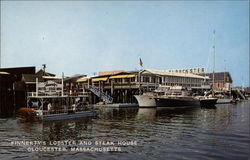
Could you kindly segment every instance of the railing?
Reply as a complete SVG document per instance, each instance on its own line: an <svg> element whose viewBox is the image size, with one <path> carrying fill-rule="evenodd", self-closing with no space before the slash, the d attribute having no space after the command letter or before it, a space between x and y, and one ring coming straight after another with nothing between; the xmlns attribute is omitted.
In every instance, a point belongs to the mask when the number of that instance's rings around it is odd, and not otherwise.
<svg viewBox="0 0 250 160"><path fill-rule="evenodd" d="M107 103L113 103L113 98L107 94L100 90L96 87L93 85L91 86L89 86L89 90L102 99Z"/></svg>
<svg viewBox="0 0 250 160"><path fill-rule="evenodd" d="M61 96L61 93L59 92L53 93L49 93L37 92L39 93L35 92L27 92L27 96L30 97L46 96Z"/></svg>
<svg viewBox="0 0 250 160"><path fill-rule="evenodd" d="M34 97L45 96L49 97L54 96L62 96L62 93L60 92L51 93L41 92L36 93L38 92L27 92L27 96L30 97ZM87 92L71 92L73 93L68 92L64 92L63 96L87 96L90 94Z"/></svg>
<svg viewBox="0 0 250 160"><path fill-rule="evenodd" d="M66 113L69 114L78 112L89 111L93 110L93 108L85 107L83 108L69 109L61 109L53 110L47 111L49 110L44 110L42 111L43 115L47 115L60 114Z"/></svg>

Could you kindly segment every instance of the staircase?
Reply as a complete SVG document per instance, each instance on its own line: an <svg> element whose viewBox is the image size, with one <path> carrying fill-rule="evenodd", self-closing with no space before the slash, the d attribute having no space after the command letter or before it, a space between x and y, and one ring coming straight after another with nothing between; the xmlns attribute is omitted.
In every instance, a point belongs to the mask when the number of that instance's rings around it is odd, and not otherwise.
<svg viewBox="0 0 250 160"><path fill-rule="evenodd" d="M102 99L107 103L109 103L107 104L113 103L113 98L107 94L100 90L96 87L92 85L93 86L89 86L89 90Z"/></svg>
<svg viewBox="0 0 250 160"><path fill-rule="evenodd" d="M246 98L238 88L237 90L236 90L241 99L246 100Z"/></svg>

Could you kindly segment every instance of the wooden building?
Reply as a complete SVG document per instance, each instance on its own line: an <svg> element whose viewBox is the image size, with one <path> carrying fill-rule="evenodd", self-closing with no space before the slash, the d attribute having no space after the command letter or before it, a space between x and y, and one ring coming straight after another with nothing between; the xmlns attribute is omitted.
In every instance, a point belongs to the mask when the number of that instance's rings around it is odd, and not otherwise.
<svg viewBox="0 0 250 160"><path fill-rule="evenodd" d="M21 82L23 73L24 74L35 74L35 67L19 67L15 68L0 68L0 113L0 117L7 117L12 116L15 111L21 107L23 107L26 105L25 96L25 92L26 94L25 88L22 82Z"/></svg>
<svg viewBox="0 0 250 160"><path fill-rule="evenodd" d="M176 73L164 71L160 71L149 69L143 69L145 70L137 71L107 72L101 72L106 74L101 74L100 76L90 77L84 77L80 78L76 81L79 87L86 91L91 90L90 88L93 86L96 87L95 91L100 90L94 94L97 96L92 95L92 103L96 103L103 98L97 94L107 95L109 100L109 96L112 97L114 103L135 103L136 101L133 95L137 95L140 92L146 92L154 90L160 87L170 87L179 86L184 87L190 89L193 87L197 88L201 88L208 85L208 77L197 75L190 73Z"/></svg>
<svg viewBox="0 0 250 160"><path fill-rule="evenodd" d="M204 73L199 75L208 76L209 76L210 79L209 83L211 87L212 85L213 90L218 91L230 91L232 89L232 85L233 81L229 72L215 72L214 75L214 86L213 83L213 73Z"/></svg>

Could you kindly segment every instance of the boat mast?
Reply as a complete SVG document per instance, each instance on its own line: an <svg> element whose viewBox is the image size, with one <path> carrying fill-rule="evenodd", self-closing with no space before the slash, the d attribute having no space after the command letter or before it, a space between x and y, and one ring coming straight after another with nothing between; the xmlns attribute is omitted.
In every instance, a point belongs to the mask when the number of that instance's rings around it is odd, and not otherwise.
<svg viewBox="0 0 250 160"><path fill-rule="evenodd" d="M213 32L213 77L212 81L213 79L212 86L212 93L214 97L214 90L213 92L214 87L215 75L215 29Z"/></svg>
<svg viewBox="0 0 250 160"><path fill-rule="evenodd" d="M61 96L64 96L64 72L62 72L62 77L61 81L62 85L62 88L61 93L62 91Z"/></svg>

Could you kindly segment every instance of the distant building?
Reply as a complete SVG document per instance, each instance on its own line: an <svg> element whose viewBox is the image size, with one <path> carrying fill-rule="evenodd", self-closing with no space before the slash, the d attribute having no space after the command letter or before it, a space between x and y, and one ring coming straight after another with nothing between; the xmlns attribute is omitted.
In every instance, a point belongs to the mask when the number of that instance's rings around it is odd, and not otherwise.
<svg viewBox="0 0 250 160"><path fill-rule="evenodd" d="M215 72L214 75L214 87L213 84L213 73L208 73L198 74L201 75L209 76L210 80L210 84L213 88L213 90L218 91L227 91L231 90L233 81L229 72Z"/></svg>

